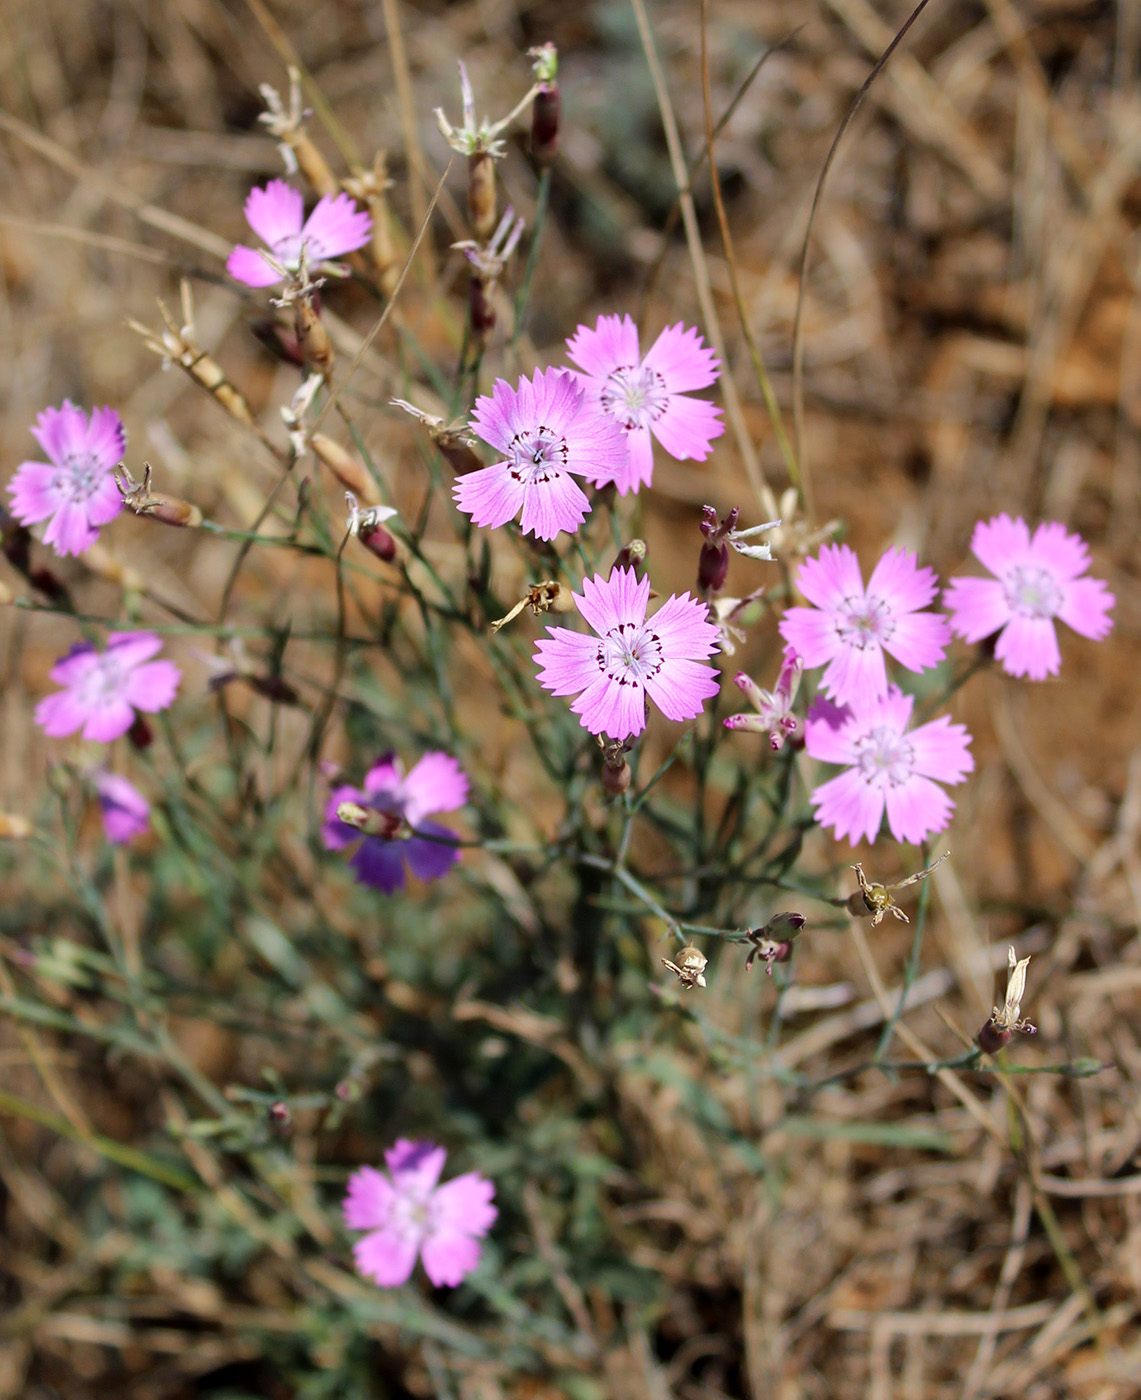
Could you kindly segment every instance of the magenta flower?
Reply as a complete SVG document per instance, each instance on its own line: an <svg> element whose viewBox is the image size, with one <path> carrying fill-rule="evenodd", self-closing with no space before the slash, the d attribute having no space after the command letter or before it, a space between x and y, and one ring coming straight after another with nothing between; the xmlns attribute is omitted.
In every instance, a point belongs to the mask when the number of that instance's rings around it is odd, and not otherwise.
<svg viewBox="0 0 1141 1400"><path fill-rule="evenodd" d="M991 579L953 578L943 595L943 604L951 613L951 631L973 643L1000 631L994 654L1010 675L1040 680L1059 672L1061 660L1054 620L1058 618L1084 637L1101 641L1114 626L1107 614L1116 601L1101 579L1080 577L1089 569L1089 550L1079 536L1068 533L1060 522L1040 523L1032 537L1023 518L1012 519L1005 513L976 525L971 542L972 553L995 577Z"/></svg>
<svg viewBox="0 0 1141 1400"><path fill-rule="evenodd" d="M643 359L640 354L638 330L630 317L600 316L594 331L581 324L567 344L568 356L581 372L575 375L587 390L589 400L614 418L625 432L630 454L624 471L591 474L598 485L613 480L621 495L651 483L653 468L653 437L676 460L706 460L713 440L724 432L719 409L709 401L691 397L689 391L707 388L719 378L720 362L695 329L686 329L679 323L663 330Z"/></svg>
<svg viewBox="0 0 1141 1400"><path fill-rule="evenodd" d="M472 1171L441 1185L437 1185L446 1157L445 1149L427 1141L413 1142L402 1138L384 1154L390 1177L366 1165L350 1176L342 1209L347 1228L368 1231L352 1248L358 1271L382 1287L397 1287L408 1281L419 1254L432 1285L455 1287L477 1267L482 1252L478 1240L487 1233L497 1216L494 1183Z"/></svg>
<svg viewBox="0 0 1141 1400"><path fill-rule="evenodd" d="M544 540L553 539L560 531L575 532L589 511L589 502L572 476L614 475L625 469L626 443L618 427L590 404L570 373L551 368L519 381L517 390L496 379L491 397L478 397L471 421L475 433L506 456L491 466L461 475L453 485L456 504L480 526L498 527L519 515L522 530Z"/></svg>
<svg viewBox="0 0 1141 1400"><path fill-rule="evenodd" d="M885 650L907 669L916 672L939 664L949 639L947 620L938 614L919 612L932 601L938 588L934 570L918 567L915 555L900 548L889 549L879 561L865 590L856 554L845 545L825 545L817 558L807 558L798 573L796 585L813 606L788 608L780 624L780 633L800 654L808 669L828 664L821 679L822 688L838 702L860 711L886 694L888 686L884 656Z"/></svg>
<svg viewBox="0 0 1141 1400"><path fill-rule="evenodd" d="M727 729L769 733L769 748L775 752L782 748L786 739L799 729L799 721L791 708L798 691L804 668L803 660L793 648L787 646L775 690L771 692L762 689L744 673L739 673L733 678L758 713L752 715L743 713L727 717L723 723Z"/></svg>
<svg viewBox="0 0 1141 1400"><path fill-rule="evenodd" d="M97 770L90 775L101 809L105 833L108 841L114 844L126 844L147 830L149 819L150 804L132 783L122 776L103 770Z"/></svg>
<svg viewBox="0 0 1141 1400"><path fill-rule="evenodd" d="M31 431L50 461L23 461L8 486L13 499L13 515L26 526L49 520L43 539L61 555L79 555L98 539L98 528L114 519L124 505L112 473L124 454L126 439L120 416L110 407L94 409L89 417L67 399L59 408L44 408Z"/></svg>
<svg viewBox="0 0 1141 1400"><path fill-rule="evenodd" d="M394 817L392 837L366 835L350 862L361 881L390 894L405 884L405 864L418 879L429 880L442 877L460 857L451 829L426 819L432 814L453 811L464 805L468 794L468 780L456 760L442 751L427 752L405 776L400 760L391 754L385 755L366 775L363 790L345 786L334 789L326 806L323 836L326 849L341 850L362 837L360 831L337 819L338 805L348 801Z"/></svg>
<svg viewBox="0 0 1141 1400"><path fill-rule="evenodd" d="M583 579L583 595L573 595L577 608L598 636L590 636L560 627L548 628L548 640L539 640L534 660L542 667L537 678L545 688L562 697L581 693L570 708L590 732L621 740L640 733L646 724L647 699L651 699L669 720L686 720L700 715L705 700L718 693L718 673L703 662L718 649L719 629L710 621L707 607L687 594L671 596L650 620L645 617L651 587L648 576L639 580L634 569L614 569L609 578Z"/></svg>
<svg viewBox="0 0 1141 1400"><path fill-rule="evenodd" d="M810 710L806 725L806 752L813 758L846 766L847 771L816 788L810 796L818 821L855 846L860 838L875 841L886 810L889 827L895 839L917 845L928 836L943 831L948 824L955 805L935 782L958 784L975 767L968 746L971 738L963 725L953 723L945 716L909 731L913 700L891 685L886 695L857 713L819 698Z"/></svg>
<svg viewBox="0 0 1141 1400"><path fill-rule="evenodd" d="M111 633L105 651L99 651L89 642L80 643L55 665L49 676L64 689L43 699L36 708L35 720L49 737L64 737L82 729L83 739L108 743L128 732L138 710L155 713L171 706L182 675L170 660L151 660L162 647L162 639L148 632Z"/></svg>
<svg viewBox="0 0 1141 1400"><path fill-rule="evenodd" d="M252 188L245 203L245 216L251 228L268 246L267 251L290 272L299 271L302 249L306 249L309 267L365 246L371 234L371 216L358 208L348 194L324 195L305 220L302 194L280 179L272 179L265 188ZM254 287L267 287L282 281L282 277L258 250L238 244L227 259L227 271L237 280Z"/></svg>

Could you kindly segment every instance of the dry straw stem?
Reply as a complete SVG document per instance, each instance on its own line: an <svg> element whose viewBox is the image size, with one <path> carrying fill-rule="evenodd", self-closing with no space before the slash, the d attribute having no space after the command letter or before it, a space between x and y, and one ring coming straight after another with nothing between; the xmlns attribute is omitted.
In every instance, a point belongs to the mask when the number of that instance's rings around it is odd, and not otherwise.
<svg viewBox="0 0 1141 1400"><path fill-rule="evenodd" d="M771 498L754 445L748 431L712 295L708 271L675 116L658 58L643 0L631 0L657 99L678 196L695 280L695 286L707 335L722 360L723 370L720 382L726 406L750 484L762 515L771 518L766 502Z"/></svg>

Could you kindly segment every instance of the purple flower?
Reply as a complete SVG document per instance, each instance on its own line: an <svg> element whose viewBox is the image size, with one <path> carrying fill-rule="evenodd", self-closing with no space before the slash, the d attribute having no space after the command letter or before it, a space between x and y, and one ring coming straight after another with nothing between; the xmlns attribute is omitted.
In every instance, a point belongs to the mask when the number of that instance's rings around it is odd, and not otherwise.
<svg viewBox="0 0 1141 1400"><path fill-rule="evenodd" d="M268 246L268 252L291 272L298 272L303 245L307 252L308 265L314 265L360 248L367 243L371 232L371 216L358 209L348 194L324 195L305 221L302 195L283 180L273 179L263 188L252 188L245 203L245 216L251 228ZM229 256L226 268L235 279L254 287L267 287L283 280L258 250L238 244Z"/></svg>
<svg viewBox="0 0 1141 1400"><path fill-rule="evenodd" d="M705 700L718 693L718 673L703 662L718 649L719 629L709 621L707 607L687 594L671 596L650 620L645 618L651 583L631 569L614 569L609 578L583 579L583 595L572 595L579 610L598 636L590 636L560 627L547 629L549 640L539 640L534 660L540 665L539 682L559 697L582 693L570 707L589 731L620 741L639 733L645 728L647 696L670 720L687 720L700 714Z"/></svg>
<svg viewBox="0 0 1141 1400"><path fill-rule="evenodd" d="M147 830L149 818L150 804L128 779L104 770L97 770L90 775L99 800L107 840L114 844L126 844Z"/></svg>
<svg viewBox="0 0 1141 1400"><path fill-rule="evenodd" d="M420 880L441 878L459 858L452 830L427 819L430 814L457 810L466 802L469 782L456 760L444 752L434 751L425 753L406 776L398 758L387 754L366 774L363 790L345 786L334 789L326 806L323 836L326 849L339 850L360 839L361 832L336 818L338 805L349 801L394 817L393 837L366 836L350 861L359 880L390 894L405 884L404 863Z"/></svg>
<svg viewBox="0 0 1141 1400"><path fill-rule="evenodd" d="M725 431L717 406L705 400L691 397L688 391L706 388L717 380L721 363L696 330L679 323L663 330L645 357L641 358L638 331L630 316L600 316L594 331L581 324L567 344L568 356L581 372L576 376L587 389L590 400L618 422L625 431L630 453L625 471L606 474L600 470L591 476L600 484L613 479L621 495L651 483L653 468L652 436L675 459L706 460L713 440Z"/></svg>
<svg viewBox="0 0 1141 1400"><path fill-rule="evenodd" d="M182 674L170 660L150 660L162 647L162 639L148 632L111 633L102 653L89 642L80 643L58 662L49 675L64 689L41 700L35 711L35 720L49 737L63 737L82 729L82 738L107 743L124 735L133 723L136 709L152 713L166 709L173 702Z"/></svg>
<svg viewBox="0 0 1141 1400"><path fill-rule="evenodd" d="M122 458L126 441L120 416L110 407L94 409L89 417L67 399L60 407L43 409L32 432L50 461L24 461L7 487L13 498L13 513L25 526L49 520L43 541L61 555L79 555L98 539L98 528L114 519L124 505L112 472Z"/></svg>
<svg viewBox="0 0 1141 1400"><path fill-rule="evenodd" d="M799 723L791 708L798 691L804 668L803 660L793 648L787 646L775 690L771 692L762 689L743 673L736 674L735 682L744 693L757 712L754 716L743 713L726 717L723 725L729 729L768 733L770 750L778 751L782 748L786 739L797 731Z"/></svg>
<svg viewBox="0 0 1141 1400"><path fill-rule="evenodd" d="M419 1254L432 1285L455 1287L477 1267L482 1252L477 1240L487 1233L497 1216L494 1184L474 1171L437 1186L446 1156L445 1149L427 1141L414 1142L402 1138L384 1154L390 1177L371 1167L362 1167L349 1178L342 1210L348 1228L369 1231L352 1247L358 1271L382 1287L399 1287L410 1277Z"/></svg>
<svg viewBox="0 0 1141 1400"><path fill-rule="evenodd" d="M939 664L950 637L946 619L936 614L919 612L932 601L938 588L934 570L918 567L915 555L900 548L889 549L879 561L865 590L856 554L845 545L825 545L817 558L806 559L797 576L797 586L813 606L788 608L780 624L781 635L800 653L807 669L828 664L821 680L822 688L840 704L850 704L859 712L886 694L888 686L884 656L885 650L908 670L919 671Z"/></svg>
<svg viewBox="0 0 1141 1400"><path fill-rule="evenodd" d="M480 526L501 526L521 513L521 530L548 541L561 531L576 532L589 510L587 498L572 476L614 475L625 469L626 441L617 426L590 404L570 373L552 368L520 380L517 390L497 379L491 396L478 397L471 422L473 430L486 442L505 455L502 461L459 477L453 486L456 504Z"/></svg>
<svg viewBox="0 0 1141 1400"><path fill-rule="evenodd" d="M885 811L893 837L917 845L928 836L946 829L955 805L934 782L960 783L975 765L968 749L970 737L963 724L954 724L945 716L908 732L913 700L891 685L886 695L857 713L819 698L810 710L806 725L806 751L812 758L847 766L847 771L816 788L810 796L820 824L833 828L837 839L847 836L854 847L861 837L872 842L878 834Z"/></svg>
<svg viewBox="0 0 1141 1400"><path fill-rule="evenodd" d="M1005 513L976 525L971 542L972 553L995 577L991 579L953 578L943 596L943 604L951 613L951 631L973 643L1001 630L994 652L1008 674L1042 680L1059 672L1061 661L1054 621L1056 617L1085 637L1101 641L1114 626L1107 615L1116 600L1100 579L1080 577L1089 569L1089 550L1079 536L1068 533L1060 522L1040 523L1032 537L1023 518L1012 519Z"/></svg>

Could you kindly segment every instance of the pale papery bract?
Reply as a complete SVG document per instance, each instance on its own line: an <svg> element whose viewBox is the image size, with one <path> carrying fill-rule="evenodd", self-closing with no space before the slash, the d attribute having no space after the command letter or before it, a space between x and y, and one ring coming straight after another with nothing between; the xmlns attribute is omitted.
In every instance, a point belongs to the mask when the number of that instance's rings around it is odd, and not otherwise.
<svg viewBox="0 0 1141 1400"><path fill-rule="evenodd" d="M845 766L846 771L815 788L810 799L821 826L832 828L837 839L847 837L854 847L860 840L875 841L885 814L894 839L916 845L947 827L955 805L938 784L959 784L974 767L966 728L945 716L910 730L913 699L891 685L886 695L856 712L849 706L840 707L821 697L815 701L807 717L805 735L807 754L821 761Z"/></svg>
<svg viewBox="0 0 1141 1400"><path fill-rule="evenodd" d="M104 770L95 770L90 776L99 802L106 838L112 844L126 844L147 830L149 822L150 804L134 785L123 776Z"/></svg>
<svg viewBox="0 0 1141 1400"><path fill-rule="evenodd" d="M43 409L31 431L49 460L44 462L30 460L21 463L7 488L11 495L13 516L26 526L49 521L42 540L61 556L80 555L98 539L99 528L114 519L124 507L113 473L125 452L126 438L119 414L109 407L95 408L89 416L66 399L61 406Z"/></svg>
<svg viewBox="0 0 1141 1400"><path fill-rule="evenodd" d="M361 248L367 243L371 234L372 220L368 213L359 209L348 194L324 195L305 220L302 194L282 179L273 179L264 187L251 188L245 204L245 216L252 230L262 239L272 257L291 272L299 271L303 246L310 267ZM254 287L266 287L282 282L282 277L257 249L238 243L228 258L227 271L237 280Z"/></svg>
<svg viewBox="0 0 1141 1400"><path fill-rule="evenodd" d="M491 395L477 398L471 421L473 432L504 456L494 464L458 477L452 490L457 505L478 526L498 527L519 516L522 531L545 541L577 530L589 512L589 500L573 477L621 472L628 452L620 428L591 404L569 371L550 369L537 371L531 379L521 378L515 389L502 379L496 380Z"/></svg>
<svg viewBox="0 0 1141 1400"><path fill-rule="evenodd" d="M623 427L630 453L622 473L595 472L590 478L598 485L613 481L621 495L652 483L654 438L675 460L706 460L714 440L725 431L718 407L706 400L693 397L691 391L710 387L720 375L720 361L695 329L678 324L664 328L645 356L641 355L637 328L630 316L600 315L594 330L582 324L567 342L568 356L577 367L576 375L591 401Z"/></svg>
<svg viewBox="0 0 1141 1400"><path fill-rule="evenodd" d="M617 568L607 577L584 578L582 595L573 595L577 608L597 635L582 634L563 627L549 628L547 638L538 641L534 661L539 665L538 682L557 696L579 696L570 707L589 731L622 741L643 731L648 698L672 721L695 718L718 689L718 673L705 663L718 649L719 630L709 619L707 606L687 594L670 596L651 618L646 617L650 588L648 576L639 580L634 569Z"/></svg>
<svg viewBox="0 0 1141 1400"><path fill-rule="evenodd" d="M398 1287L409 1279L419 1255L430 1280L436 1287L456 1286L477 1267L482 1252L479 1242L497 1218L494 1183L473 1171L438 1184L446 1156L445 1149L430 1142L401 1139L385 1155L389 1175L364 1166L350 1176L342 1209L347 1228L368 1232L352 1248L359 1273L382 1287Z"/></svg>
<svg viewBox="0 0 1141 1400"><path fill-rule="evenodd" d="M943 603L950 613L951 631L973 643L999 632L994 654L1010 675L1040 681L1057 674L1061 664L1055 621L1060 620L1084 637L1101 641L1114 627L1108 613L1116 599L1100 579L1085 577L1091 562L1085 542L1056 521L1039 524L1032 536L1024 519L1003 514L975 525L970 550L994 578L952 578L943 594Z"/></svg>
<svg viewBox="0 0 1141 1400"><path fill-rule="evenodd" d="M431 814L453 811L465 805L469 781L455 758L439 750L424 754L406 775L395 755L385 755L365 776L363 789L342 785L333 790L326 805L323 838L326 849L340 850L360 840L360 846L349 861L360 880L389 895L404 885L406 868L423 881L442 877L460 859L453 830L428 819ZM391 839L370 835L361 839L361 831L337 819L337 806L347 801L401 818L413 834L401 834Z"/></svg>
<svg viewBox="0 0 1141 1400"><path fill-rule="evenodd" d="M138 710L153 714L171 706L182 676L177 666L167 660L152 660L162 648L162 638L147 632L110 633L105 650L100 651L88 642L78 644L51 669L50 678L63 688L42 700L36 707L35 720L49 737L63 737L81 730L83 739L108 743L128 732Z"/></svg>
<svg viewBox="0 0 1141 1400"><path fill-rule="evenodd" d="M901 548L888 549L878 562L865 589L857 556L846 545L825 545L816 558L807 558L796 576L797 587L813 606L788 608L780 622L780 634L800 654L807 669L825 666L820 687L838 703L861 709L885 695L888 687L885 652L910 671L919 672L941 662L950 636L946 617L922 610L935 598L938 583L933 569L918 566L915 555Z"/></svg>

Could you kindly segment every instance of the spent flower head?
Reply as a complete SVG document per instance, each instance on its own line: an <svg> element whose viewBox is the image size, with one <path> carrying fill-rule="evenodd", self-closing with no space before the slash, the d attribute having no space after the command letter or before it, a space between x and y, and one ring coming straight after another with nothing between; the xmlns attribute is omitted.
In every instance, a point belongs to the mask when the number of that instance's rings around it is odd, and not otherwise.
<svg viewBox="0 0 1141 1400"><path fill-rule="evenodd" d="M806 751L814 759L845 766L846 771L814 789L810 799L819 822L856 845L859 840L875 841L885 813L894 839L916 844L947 827L955 805L936 783L958 784L973 770L974 762L968 748L970 737L965 727L944 716L911 731L909 727L914 700L892 685L886 695L860 710L836 706L819 697L808 714L806 726Z"/></svg>
<svg viewBox="0 0 1141 1400"><path fill-rule="evenodd" d="M629 458L623 472L595 472L592 477L599 485L613 480L622 496L652 482L654 438L674 459L703 461L710 455L713 440L724 432L719 410L712 402L692 396L692 391L709 387L719 376L721 363L696 330L678 323L663 330L645 356L641 355L637 328L630 316L600 316L593 330L582 324L567 342L567 352L591 401L623 428L629 447Z"/></svg>
<svg viewBox="0 0 1141 1400"><path fill-rule="evenodd" d="M538 84L534 85L505 118L493 123L486 119L479 121L476 116L474 95L465 64L459 59L462 112L462 123L458 128L452 126L442 108L435 108L435 114L440 131L448 145L458 153L467 156L486 155L497 159L506 155L506 143L498 138L511 122L528 104L538 90Z"/></svg>
<svg viewBox="0 0 1141 1400"><path fill-rule="evenodd" d="M770 918L764 926L747 931L742 940L751 944L744 968L749 972L755 960L759 958L765 962L767 974L771 977L774 963L790 961L793 943L805 926L807 918L798 912L784 911Z"/></svg>
<svg viewBox="0 0 1141 1400"><path fill-rule="evenodd" d="M1003 1007L993 1007L991 1016L978 1033L977 1043L984 1052L994 1054L1011 1040L1013 1033L1036 1034L1036 1026L1021 1018L1021 1002L1025 991L1026 975L1030 957L1018 959L1014 947L1008 947L1008 980Z"/></svg>
<svg viewBox="0 0 1141 1400"><path fill-rule="evenodd" d="M769 734L769 746L772 751L779 751L787 739L797 732L800 722L792 710L804 670L803 660L793 647L786 647L776 685L773 691L764 690L744 673L738 673L733 679L757 712L753 715L743 713L727 717L723 722L727 729Z"/></svg>
<svg viewBox="0 0 1141 1400"><path fill-rule="evenodd" d="M1062 664L1054 621L1060 620L1088 639L1102 640L1114 626L1108 614L1116 599L1100 579L1085 577L1090 563L1089 549L1079 536L1068 533L1060 522L1041 523L1031 535L1025 520L1003 514L975 525L970 550L994 578L951 578L942 600L951 615L951 631L973 643L999 632L994 654L1009 674L1040 681L1057 674Z"/></svg>
<svg viewBox="0 0 1141 1400"><path fill-rule="evenodd" d="M690 944L682 948L676 956L676 960L661 958L662 965L668 970L676 975L682 988L686 990L698 985L703 988L707 985L704 971L708 963L707 957L694 945Z"/></svg>
<svg viewBox="0 0 1141 1400"><path fill-rule="evenodd" d="M459 477L452 488L457 505L479 526L498 527L519 515L522 531L548 541L563 531L575 533L589 511L589 502L573 476L590 476L598 470L621 471L626 452L625 440L616 425L593 407L570 374L550 367L520 380L516 389L501 379L495 381L491 396L478 397L472 417L472 429L485 441L505 455L501 461Z"/></svg>
<svg viewBox="0 0 1141 1400"><path fill-rule="evenodd" d="M61 556L81 554L97 540L100 527L114 519L123 508L113 471L123 455L127 441L119 414L109 407L94 409L89 416L66 399L59 408L44 408L31 431L49 460L45 462L31 460L21 463L8 486L15 518L25 525L49 521L42 540Z"/></svg>
<svg viewBox="0 0 1141 1400"><path fill-rule="evenodd" d="M452 244L453 249L462 251L474 270L486 281L494 281L501 277L507 262L515 250L525 226L522 216L516 217L513 206L508 206L490 239L484 244L474 240L463 240Z"/></svg>
<svg viewBox="0 0 1141 1400"><path fill-rule="evenodd" d="M394 754L385 755L365 776L363 789L343 785L334 789L326 805L323 839L327 850L341 850L359 840L367 822L345 823L337 809L348 803L388 819L363 838L350 862L359 880L390 895L404 885L406 868L423 881L439 878L460 858L454 831L428 819L431 814L453 811L463 806L468 796L468 779L455 759L441 750L425 753L407 774Z"/></svg>
<svg viewBox="0 0 1141 1400"><path fill-rule="evenodd" d="M345 1222L350 1229L368 1232L352 1246L358 1272L382 1287L399 1287L411 1276L418 1255L433 1286L456 1286L477 1267L482 1252L478 1240L488 1232L497 1217L494 1183L473 1171L439 1184L447 1151L431 1142L401 1139L385 1153L388 1175L364 1166L350 1176L342 1209Z"/></svg>
<svg viewBox="0 0 1141 1400"><path fill-rule="evenodd" d="M826 666L820 685L839 704L850 704L858 710L883 697L888 690L885 651L910 671L920 671L939 664L950 635L945 617L921 610L932 601L938 589L934 570L918 567L916 556L900 548L889 549L880 559L865 589L856 554L846 545L824 546L818 558L806 560L797 575L797 586L813 606L789 608L780 622L781 635L800 653L807 668Z"/></svg>
<svg viewBox="0 0 1141 1400"><path fill-rule="evenodd" d="M371 234L371 216L359 209L349 194L324 195L306 220L302 194L281 179L273 179L264 187L252 188L245 203L245 216L251 228L267 246L265 251L238 244L229 256L226 269L237 280L254 287L267 287L286 280L287 274L301 271L303 251L310 267L364 247Z"/></svg>
<svg viewBox="0 0 1141 1400"><path fill-rule="evenodd" d="M649 576L639 580L633 568L613 570L608 580L600 575L584 580L582 596L574 595L575 605L597 635L591 636L560 627L548 629L547 639L537 642L536 660L540 685L559 696L579 696L570 707L589 731L623 741L645 728L648 700L652 700L667 718L674 720L694 719L718 689L718 673L705 663L718 648L718 630L708 619L708 608L688 594L671 596L650 619L646 615L650 592Z"/></svg>
<svg viewBox="0 0 1141 1400"><path fill-rule="evenodd" d="M107 743L125 734L133 724L136 710L155 713L171 706L182 676L178 668L168 660L152 660L162 648L162 638L147 632L112 633L103 652L88 642L78 644L52 668L50 676L63 689L41 700L35 711L36 721L49 737L63 737L81 730L84 739Z"/></svg>

